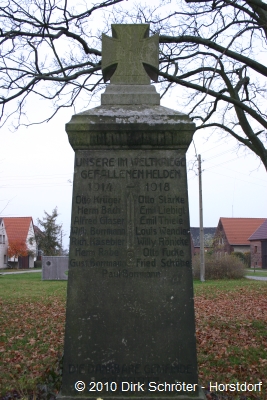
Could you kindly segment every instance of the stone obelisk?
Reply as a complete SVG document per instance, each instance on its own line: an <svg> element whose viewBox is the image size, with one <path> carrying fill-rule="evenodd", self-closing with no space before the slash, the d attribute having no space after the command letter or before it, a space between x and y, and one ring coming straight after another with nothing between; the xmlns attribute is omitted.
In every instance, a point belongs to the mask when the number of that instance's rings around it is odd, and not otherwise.
<svg viewBox="0 0 267 400"><path fill-rule="evenodd" d="M150 78L157 80L158 58L158 36L149 37L149 25L112 25L113 38L103 35L102 68L105 81L111 80L101 100L101 106L73 116L66 128L70 143L75 152L75 161L69 265L63 377L61 399L98 398L104 399L153 398L203 399L203 394L198 384L192 275L191 262L187 182L185 153L191 141L195 126L185 114L160 106L159 95L150 83Z"/></svg>

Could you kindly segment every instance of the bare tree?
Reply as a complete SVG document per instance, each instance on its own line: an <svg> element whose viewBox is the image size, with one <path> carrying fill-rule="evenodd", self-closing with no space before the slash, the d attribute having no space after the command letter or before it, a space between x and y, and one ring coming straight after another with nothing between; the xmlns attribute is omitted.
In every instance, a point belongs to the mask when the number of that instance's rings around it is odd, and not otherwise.
<svg viewBox="0 0 267 400"><path fill-rule="evenodd" d="M161 7L150 9L140 3L135 4L121 0L108 0L84 9L69 7L67 0L60 2L51 1L23 0L19 3L13 0L4 0L4 4L0 7L1 30L0 79L3 94L0 98L2 108L2 123L8 116L15 115L19 124L27 97L36 95L54 102L54 113L61 108L73 105L82 92L87 93L87 98L103 87L101 71L101 41L100 34L91 24L93 16L98 17L109 9L107 23L150 23L152 33L158 32L160 36L160 61L159 82L162 97L177 84L188 89L183 92L183 100L188 113L197 125L197 131L204 128L217 129L233 136L239 144L245 146L258 155L267 170L267 114L266 109L267 79L267 4L259 0L211 0L186 3L182 0L161 0ZM114 8L117 3L122 4Z"/></svg>
<svg viewBox="0 0 267 400"><path fill-rule="evenodd" d="M173 29L174 23L169 24L170 34L161 34L160 39L162 46L161 75L166 81L176 83L193 90L187 100L190 105L190 115L197 124L197 129L210 128L218 128L232 135L241 144L249 148L260 157L267 171L267 117L266 108L267 90L266 86L267 70L266 64L267 54L267 5L260 0L230 1L226 0L220 1L193 2L186 6L184 11L179 13L178 20L183 22Z"/></svg>
<svg viewBox="0 0 267 400"><path fill-rule="evenodd" d="M29 95L50 100L54 105L54 112L46 120L50 119L60 108L72 106L82 90L92 93L96 90L102 78L101 71L101 59L100 42L96 32L91 32L90 23L100 17L99 12L118 3L123 0L106 0L101 3L93 4L88 8L87 2L81 3L74 8L70 6L68 0L2 0L0 7L0 75L1 88L0 103L2 107L0 115L2 126L11 115L15 126L19 126L26 102ZM97 47L91 48L90 43Z"/></svg>

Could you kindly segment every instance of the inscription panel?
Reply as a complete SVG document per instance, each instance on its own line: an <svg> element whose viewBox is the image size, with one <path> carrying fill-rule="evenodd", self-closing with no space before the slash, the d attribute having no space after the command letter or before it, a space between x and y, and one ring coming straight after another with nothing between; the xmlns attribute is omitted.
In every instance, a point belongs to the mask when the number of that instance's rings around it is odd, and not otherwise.
<svg viewBox="0 0 267 400"><path fill-rule="evenodd" d="M68 319L75 327L75 334L66 336L67 356L64 360L65 384L71 387L77 380L119 382L126 380L130 382L174 382L183 380L188 383L197 384L195 344L190 240L185 156L183 151L170 150L84 151L76 151L73 197L69 272L68 301L73 307L67 307ZM72 337L80 337L78 345L73 346ZM148 391L141 396L154 396ZM79 331L87 333L87 337L79 335ZM75 310L74 304L83 304ZM71 352L72 347L81 350ZM78 295L79 301L74 302Z"/></svg>
<svg viewBox="0 0 267 400"><path fill-rule="evenodd" d="M74 197L72 226L71 233L71 257L70 266L84 266L102 268L102 278L142 278L146 277L157 278L165 274L164 268L170 268L172 273L180 275L178 269L183 266L190 268L190 258L185 250L189 245L188 206L186 192L179 192L176 188L185 186L185 157L175 151L171 151L143 152L137 151L127 152L127 157L121 157L121 151L113 152L112 157L104 156L102 151L81 151L76 153L75 164L76 174L79 184ZM85 264L83 258L87 258Z"/></svg>

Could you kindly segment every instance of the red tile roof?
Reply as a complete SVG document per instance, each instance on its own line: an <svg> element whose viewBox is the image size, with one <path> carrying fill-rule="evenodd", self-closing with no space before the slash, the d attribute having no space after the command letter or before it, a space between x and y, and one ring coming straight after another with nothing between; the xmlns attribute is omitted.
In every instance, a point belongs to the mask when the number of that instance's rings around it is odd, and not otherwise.
<svg viewBox="0 0 267 400"><path fill-rule="evenodd" d="M259 227L265 220L265 218L220 218L225 233L228 241L230 245L250 245L248 239Z"/></svg>
<svg viewBox="0 0 267 400"><path fill-rule="evenodd" d="M259 227L249 238L249 240L266 240L267 238L267 219L265 219L265 221Z"/></svg>
<svg viewBox="0 0 267 400"><path fill-rule="evenodd" d="M32 221L32 217L3 217L4 222L8 240L9 242L19 240L25 242L29 231L30 225Z"/></svg>

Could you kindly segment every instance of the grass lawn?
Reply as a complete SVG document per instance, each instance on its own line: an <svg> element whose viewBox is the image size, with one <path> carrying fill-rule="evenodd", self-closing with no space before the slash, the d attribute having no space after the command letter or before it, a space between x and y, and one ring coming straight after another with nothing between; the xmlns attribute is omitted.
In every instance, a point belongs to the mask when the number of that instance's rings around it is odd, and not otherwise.
<svg viewBox="0 0 267 400"><path fill-rule="evenodd" d="M199 383L208 388L209 382L228 383L239 382L256 383L263 381L264 393L252 393L251 399L267 399L266 391L267 385L267 282L243 279L238 281L213 281L202 283L194 281L195 295L196 323L196 331L198 351L199 375ZM38 384L51 382L51 390L58 390L60 386L59 360L62 354L64 329L66 293L67 281L41 281L41 272L34 273L0 276L0 397L9 391L16 390L26 398L29 391L36 393Z"/></svg>
<svg viewBox="0 0 267 400"><path fill-rule="evenodd" d="M255 273L254 274L254 269L252 268L248 269L245 270L245 275L255 276L266 277L267 277L267 270L257 269L255 269Z"/></svg>

